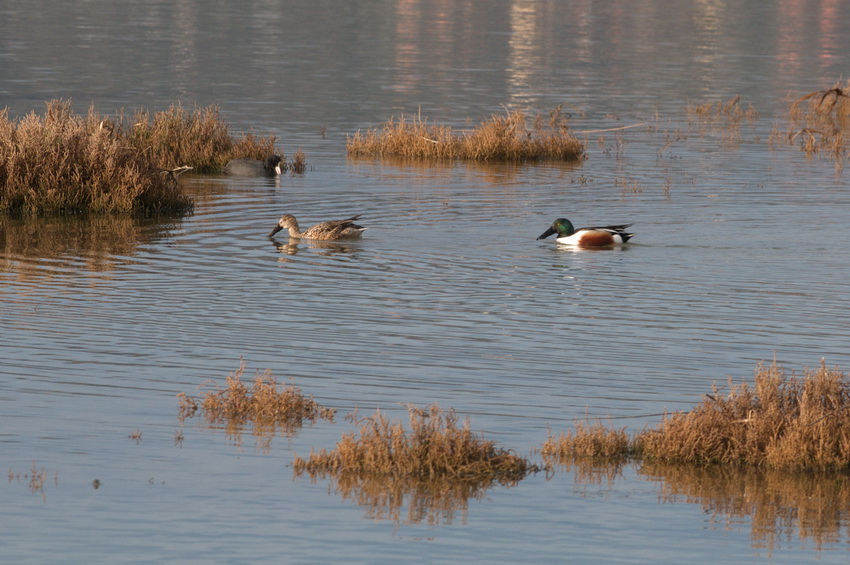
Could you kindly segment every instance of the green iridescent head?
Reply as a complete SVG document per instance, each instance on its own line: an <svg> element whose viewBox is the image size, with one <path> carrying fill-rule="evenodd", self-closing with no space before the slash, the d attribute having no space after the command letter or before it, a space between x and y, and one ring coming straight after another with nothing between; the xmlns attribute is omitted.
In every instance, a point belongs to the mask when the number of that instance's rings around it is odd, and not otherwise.
<svg viewBox="0 0 850 565"><path fill-rule="evenodd" d="M553 223L550 228L538 237L537 239L544 239L556 233L558 238L567 237L573 234L575 230L571 222L565 218L558 218Z"/></svg>

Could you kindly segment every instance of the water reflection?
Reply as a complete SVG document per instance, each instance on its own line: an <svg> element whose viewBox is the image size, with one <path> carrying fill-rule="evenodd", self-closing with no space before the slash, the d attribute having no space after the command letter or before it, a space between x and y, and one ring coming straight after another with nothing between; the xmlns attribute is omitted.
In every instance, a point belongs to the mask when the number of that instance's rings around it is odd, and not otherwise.
<svg viewBox="0 0 850 565"><path fill-rule="evenodd" d="M272 239L271 241L279 253L286 255L294 256L299 252L299 248L304 248L317 251L319 255L327 256L331 256L339 254L354 254L357 250L357 246L349 243L344 243L331 241L311 240L304 240L297 238L289 238L285 243ZM279 261L284 262L289 260L282 256Z"/></svg>
<svg viewBox="0 0 850 565"><path fill-rule="evenodd" d="M815 550L822 550L825 545L849 540L846 529L850 523L850 477L843 475L832 475L746 468L684 466L660 463L646 463L639 466L638 473L661 487L659 498L661 503L687 502L700 504L715 525L727 529L738 527L743 519L750 519L752 547L772 551L780 549L782 542L798 538L802 542L812 541Z"/></svg>
<svg viewBox="0 0 850 565"><path fill-rule="evenodd" d="M181 218L151 219L124 216L83 215L79 216L24 217L16 218L5 216L0 217L0 270L15 273L21 278L37 276L51 276L79 270L98 273L111 271L118 262L126 262L142 248L152 245L170 237L182 223Z"/></svg>
<svg viewBox="0 0 850 565"><path fill-rule="evenodd" d="M421 480L405 477L372 476L354 473L340 473L330 476L332 488L344 500L349 500L364 508L369 518L407 524L450 525L460 514L461 523L466 524L470 500L482 501L490 489L497 485L508 487L516 486L518 480L463 481L456 478ZM324 479L325 475L321 473L310 477L314 484L319 478Z"/></svg>

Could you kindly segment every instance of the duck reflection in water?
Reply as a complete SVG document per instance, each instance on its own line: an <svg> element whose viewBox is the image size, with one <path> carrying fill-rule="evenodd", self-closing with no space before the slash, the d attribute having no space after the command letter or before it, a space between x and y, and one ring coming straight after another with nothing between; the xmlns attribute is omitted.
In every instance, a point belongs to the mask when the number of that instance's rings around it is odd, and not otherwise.
<svg viewBox="0 0 850 565"><path fill-rule="evenodd" d="M325 256L331 256L339 254L353 254L356 250L356 246L350 244L330 241L313 240L305 241L298 238L289 238L285 243L272 239L272 243L279 252L286 255L295 256L299 251L299 246L318 251L318 254ZM281 258L281 261L286 261L286 259Z"/></svg>

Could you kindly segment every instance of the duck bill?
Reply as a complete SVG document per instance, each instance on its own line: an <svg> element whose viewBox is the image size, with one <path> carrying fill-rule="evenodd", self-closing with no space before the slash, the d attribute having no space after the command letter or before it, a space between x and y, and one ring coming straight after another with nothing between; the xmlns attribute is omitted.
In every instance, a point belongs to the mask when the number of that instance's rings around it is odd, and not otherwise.
<svg viewBox="0 0 850 565"><path fill-rule="evenodd" d="M548 229L542 234L537 238L537 240L544 239L557 232L554 228L553 228L551 227Z"/></svg>
<svg viewBox="0 0 850 565"><path fill-rule="evenodd" d="M276 234L283 229L280 225L276 225L269 234L268 237L272 237Z"/></svg>

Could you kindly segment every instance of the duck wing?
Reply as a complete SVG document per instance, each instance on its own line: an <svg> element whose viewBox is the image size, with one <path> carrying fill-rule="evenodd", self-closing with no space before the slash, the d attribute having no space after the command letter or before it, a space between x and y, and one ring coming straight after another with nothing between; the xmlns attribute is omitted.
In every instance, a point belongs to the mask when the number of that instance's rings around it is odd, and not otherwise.
<svg viewBox="0 0 850 565"><path fill-rule="evenodd" d="M316 239L333 239L355 237L367 228L365 228L354 223L360 216L359 214L345 219L328 221L317 224L309 229L304 235Z"/></svg>
<svg viewBox="0 0 850 565"><path fill-rule="evenodd" d="M605 226L587 227L579 228L576 232L584 230L593 231L593 230L606 231L615 233L619 233L623 232L633 224L623 224L619 225L611 225Z"/></svg>

